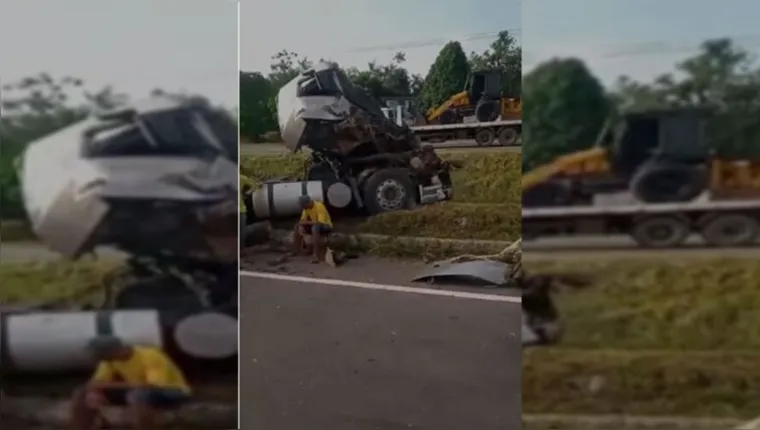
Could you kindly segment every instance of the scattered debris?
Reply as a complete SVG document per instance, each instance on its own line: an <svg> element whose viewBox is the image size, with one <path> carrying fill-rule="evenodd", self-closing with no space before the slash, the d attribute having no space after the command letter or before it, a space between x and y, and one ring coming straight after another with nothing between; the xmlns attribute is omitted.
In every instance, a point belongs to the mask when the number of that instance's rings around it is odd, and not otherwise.
<svg viewBox="0 0 760 430"><path fill-rule="evenodd" d="M511 266L501 261L487 260L472 260L474 261L440 264L435 264L432 269L412 280L414 282L445 283L455 283L478 284L486 286L507 286L504 274L511 272Z"/></svg>

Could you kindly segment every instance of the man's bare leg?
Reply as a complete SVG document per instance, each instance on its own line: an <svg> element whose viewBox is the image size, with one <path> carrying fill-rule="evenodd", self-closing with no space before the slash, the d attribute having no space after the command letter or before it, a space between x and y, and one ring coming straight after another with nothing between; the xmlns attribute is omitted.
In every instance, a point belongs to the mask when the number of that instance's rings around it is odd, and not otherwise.
<svg viewBox="0 0 760 430"><path fill-rule="evenodd" d="M147 404L139 396L133 395L128 399L127 414L134 430L154 430L157 423L159 415L159 411Z"/></svg>
<svg viewBox="0 0 760 430"><path fill-rule="evenodd" d="M326 241L324 237L320 234L313 234L313 255L314 259L313 262L318 263L324 261L324 259L326 248Z"/></svg>
<svg viewBox="0 0 760 430"><path fill-rule="evenodd" d="M303 227L299 224L294 228L293 235L293 255L303 255L304 238L303 231Z"/></svg>

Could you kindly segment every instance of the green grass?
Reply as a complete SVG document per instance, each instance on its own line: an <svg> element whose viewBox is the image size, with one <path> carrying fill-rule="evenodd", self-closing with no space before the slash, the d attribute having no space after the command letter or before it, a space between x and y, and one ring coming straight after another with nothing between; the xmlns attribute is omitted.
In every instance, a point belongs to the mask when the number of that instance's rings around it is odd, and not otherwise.
<svg viewBox="0 0 760 430"><path fill-rule="evenodd" d="M760 370L758 366L760 352L750 353L718 351L711 352L677 351L576 350L564 348L537 349L523 352L523 410L527 413L609 414L703 416L748 418L757 415L760 410Z"/></svg>
<svg viewBox="0 0 760 430"><path fill-rule="evenodd" d="M579 275L592 281L588 287L561 287L555 297L566 328L561 345L534 349L523 354L523 403L525 412L570 413L605 413L749 416L760 411L760 313L760 265L753 259L694 258L688 259L587 262L573 261L529 263L526 268L533 273Z"/></svg>
<svg viewBox="0 0 760 430"><path fill-rule="evenodd" d="M35 304L60 299L64 303L88 304L97 303L102 297L102 287L105 276L119 266L117 262L97 261L61 261L59 262L9 263L0 264L0 278L2 282L0 289L0 303L7 304Z"/></svg>
<svg viewBox="0 0 760 430"><path fill-rule="evenodd" d="M465 239L511 241L519 238L521 231L521 214L520 207L515 205L482 205L447 202L420 208L413 211L404 211L381 214L367 219L360 223L345 225L338 224L337 229L358 233L391 234L402 236L429 237L452 239Z"/></svg>
<svg viewBox="0 0 760 430"><path fill-rule="evenodd" d="M4 242L35 241L36 237L28 223L23 220L0 220L0 240Z"/></svg>
<svg viewBox="0 0 760 430"><path fill-rule="evenodd" d="M594 280L593 285L580 289L562 289L556 297L559 306L569 326L563 345L581 348L676 349L720 350L733 349L760 349L760 264L754 259L695 258L665 262L659 260L607 261L596 263L570 261L558 263L542 262L527 265L533 272L579 274Z"/></svg>

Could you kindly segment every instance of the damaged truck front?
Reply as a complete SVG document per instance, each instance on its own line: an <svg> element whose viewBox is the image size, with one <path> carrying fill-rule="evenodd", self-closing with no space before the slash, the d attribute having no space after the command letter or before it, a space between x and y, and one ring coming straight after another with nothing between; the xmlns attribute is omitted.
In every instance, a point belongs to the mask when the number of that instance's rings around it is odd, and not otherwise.
<svg viewBox="0 0 760 430"><path fill-rule="evenodd" d="M278 122L285 145L294 153L306 147L311 153L302 182L270 183L253 195L249 205L258 219L298 214L297 197L304 194L323 201L332 209L345 210L357 210L370 215L409 208L450 199L452 194L450 165L439 157L431 146L422 146L418 139L408 127L397 125L384 116L380 102L352 83L336 63L321 62L311 69L304 72L285 85L279 92L277 100Z"/></svg>

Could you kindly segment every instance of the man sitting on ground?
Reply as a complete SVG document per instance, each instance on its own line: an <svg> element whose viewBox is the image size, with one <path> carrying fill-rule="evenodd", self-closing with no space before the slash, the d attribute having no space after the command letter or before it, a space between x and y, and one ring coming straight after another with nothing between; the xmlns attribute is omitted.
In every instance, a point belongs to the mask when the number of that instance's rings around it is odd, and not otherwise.
<svg viewBox="0 0 760 430"><path fill-rule="evenodd" d="M78 430L92 430L100 428L104 425L101 409L106 406L125 407L126 416L134 429L141 430L153 429L157 422L161 412L177 408L191 399L191 390L181 370L161 349L149 346L131 346L112 336L100 336L91 340L88 347L92 355L98 362L95 373L87 385L76 392L72 403L71 420L71 428Z"/></svg>
<svg viewBox="0 0 760 430"><path fill-rule="evenodd" d="M326 260L329 264L332 257L327 246L327 238L332 231L333 226L330 215L324 203L312 200L308 195L302 195L299 199L299 204L302 209L301 217L294 230L294 251L298 254L303 254L304 244L309 237L314 258L313 262L318 263Z"/></svg>

